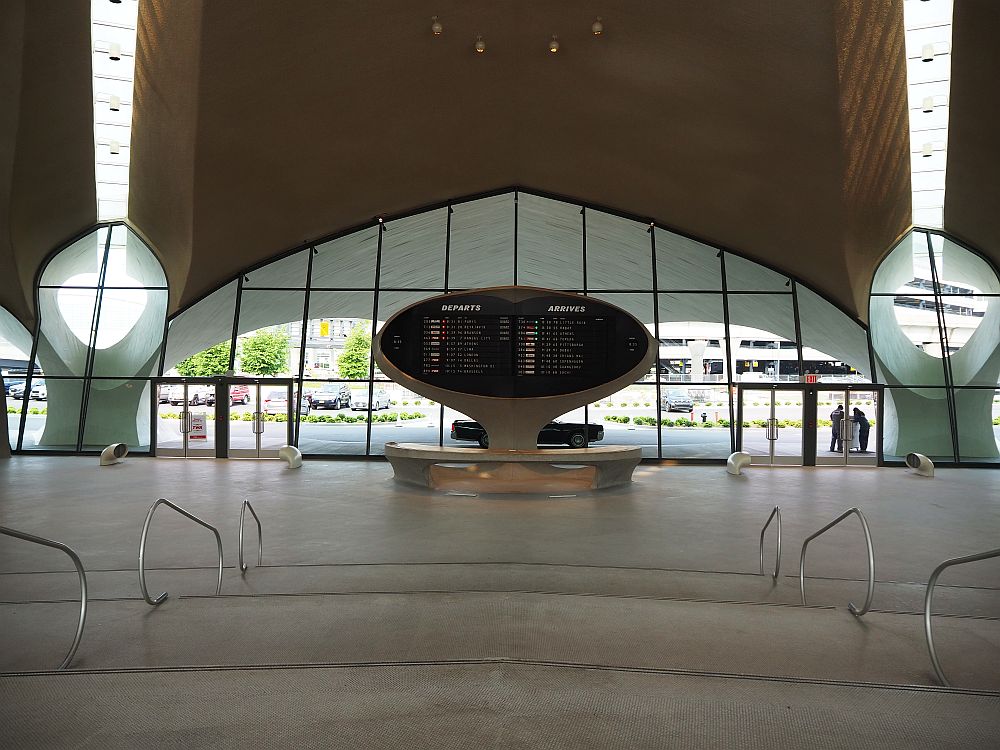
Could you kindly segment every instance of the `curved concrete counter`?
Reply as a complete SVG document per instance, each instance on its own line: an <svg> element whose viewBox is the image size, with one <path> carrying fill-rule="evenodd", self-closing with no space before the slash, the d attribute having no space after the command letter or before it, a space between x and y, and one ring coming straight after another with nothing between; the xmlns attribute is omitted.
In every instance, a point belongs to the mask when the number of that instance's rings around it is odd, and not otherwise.
<svg viewBox="0 0 1000 750"><path fill-rule="evenodd" d="M641 460L641 447L605 446L576 449L486 450L476 448L388 442L385 446L385 454L393 468L396 480L436 489L461 490L489 493L544 493L556 491L597 489L631 483L632 472Z"/></svg>

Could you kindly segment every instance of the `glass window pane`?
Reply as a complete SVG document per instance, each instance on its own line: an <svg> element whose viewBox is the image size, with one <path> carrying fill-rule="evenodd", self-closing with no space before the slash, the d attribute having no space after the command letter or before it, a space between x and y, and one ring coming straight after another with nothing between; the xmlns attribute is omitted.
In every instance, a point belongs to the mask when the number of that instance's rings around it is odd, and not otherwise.
<svg viewBox="0 0 1000 750"><path fill-rule="evenodd" d="M934 292L927 242L927 236L924 232L915 231L901 241L880 264L873 279L872 294L895 294L905 289L910 293L925 294Z"/></svg>
<svg viewBox="0 0 1000 750"><path fill-rule="evenodd" d="M510 193L460 204L453 207L450 252L449 289L479 288L513 284L514 208L514 196Z"/></svg>
<svg viewBox="0 0 1000 750"><path fill-rule="evenodd" d="M92 324L98 292L96 288L81 289L77 288L39 288L38 293L39 313L41 320L41 330L38 342L37 358L47 375L85 375Z"/></svg>
<svg viewBox="0 0 1000 750"><path fill-rule="evenodd" d="M350 288L373 289L375 281L375 270L378 247L378 226L363 229L351 234L317 246L317 253L313 259L312 288Z"/></svg>
<svg viewBox="0 0 1000 750"><path fill-rule="evenodd" d="M807 373L818 373L820 382L841 382L870 381L870 365L867 334L861 326L832 304L805 287L798 285L796 295L798 301L803 350L803 364Z"/></svg>
<svg viewBox="0 0 1000 750"><path fill-rule="evenodd" d="M368 378L370 373L370 345L373 292L314 292L310 295L310 303L306 352L306 372L320 378L340 378L348 380L363 380Z"/></svg>
<svg viewBox="0 0 1000 750"><path fill-rule="evenodd" d="M721 267L720 252L716 249L657 227L655 231L657 271L657 285L659 290L700 290L717 291L721 290Z"/></svg>
<svg viewBox="0 0 1000 750"><path fill-rule="evenodd" d="M727 378L725 333L722 294L674 294L660 293L659 298L659 340L660 376L662 382L725 382Z"/></svg>
<svg viewBox="0 0 1000 750"><path fill-rule="evenodd" d="M926 298L920 307L899 303L900 297L874 296L870 299L870 327L872 342L881 381L890 384L921 385L943 385L945 381L939 332L933 298Z"/></svg>
<svg viewBox="0 0 1000 750"><path fill-rule="evenodd" d="M939 235L932 235L937 273L941 294L963 294L970 291L981 294L1000 294L1000 279L987 261L954 242Z"/></svg>
<svg viewBox="0 0 1000 750"><path fill-rule="evenodd" d="M148 451L150 443L150 382L145 380L92 380L90 385L83 445L83 450L101 450L113 443L126 443L133 451Z"/></svg>
<svg viewBox="0 0 1000 750"><path fill-rule="evenodd" d="M733 360L732 372L734 381L749 382L797 381L799 377L797 344L796 340L792 299L791 295L762 294L729 295L730 331Z"/></svg>
<svg viewBox="0 0 1000 750"><path fill-rule="evenodd" d="M943 314L947 335L946 345L948 349L952 375L955 385L996 385L1000 374L1000 297L973 296L943 296L938 299Z"/></svg>
<svg viewBox="0 0 1000 750"><path fill-rule="evenodd" d="M28 404L28 411L23 439L23 449L38 449L68 451L75 451L77 442L84 380L44 378L32 380L32 395ZM146 408L148 413L149 406L147 402Z"/></svg>
<svg viewBox="0 0 1000 750"><path fill-rule="evenodd" d="M725 384L679 385L671 383L661 385L660 412L662 439L662 454L664 458L726 458L732 453L730 433L729 387Z"/></svg>
<svg viewBox="0 0 1000 750"><path fill-rule="evenodd" d="M582 219L580 206L520 192L518 203L518 284L547 288L579 290L583 288L582 250Z"/></svg>
<svg viewBox="0 0 1000 750"><path fill-rule="evenodd" d="M105 288L102 292L100 315L94 355L93 374L97 376L154 376L159 366L160 353L168 300L168 290L142 289L113 289Z"/></svg>
<svg viewBox="0 0 1000 750"><path fill-rule="evenodd" d="M590 422L604 424L604 439L597 446L612 445L641 446L643 458L658 458L657 406L656 389L655 384L633 384L605 398L589 405Z"/></svg>
<svg viewBox="0 0 1000 750"><path fill-rule="evenodd" d="M984 461L994 463L1000 462L1000 393L995 389L955 389L955 402L959 440L960 461Z"/></svg>
<svg viewBox="0 0 1000 750"><path fill-rule="evenodd" d="M652 251L648 224L625 219L595 210L586 210L587 252L587 289L652 289Z"/></svg>
<svg viewBox="0 0 1000 750"><path fill-rule="evenodd" d="M788 277L771 270L758 263L727 252L725 256L727 290L732 291L757 291L790 292L790 286Z"/></svg>
<svg viewBox="0 0 1000 750"><path fill-rule="evenodd" d="M302 330L302 318L305 293L298 291L276 290L272 291L243 289L241 301L237 341L236 373L266 377L288 377L298 375Z"/></svg>
<svg viewBox="0 0 1000 750"><path fill-rule="evenodd" d="M231 338L236 304L237 282L233 281L195 304L170 321L164 364L164 373L191 356L223 342L228 346Z"/></svg>
<svg viewBox="0 0 1000 750"><path fill-rule="evenodd" d="M40 279L40 286L60 286L64 285L87 286L98 286L98 276L103 258L108 232L108 228L102 228L81 238L55 256L47 265Z"/></svg>
<svg viewBox="0 0 1000 750"><path fill-rule="evenodd" d="M886 460L902 460L909 452L918 452L937 460L954 461L946 388L887 388L884 392L884 426L882 430L883 450Z"/></svg>
<svg viewBox="0 0 1000 750"><path fill-rule="evenodd" d="M387 380L375 383L371 411L372 425L370 455L384 455L384 444L390 441L423 444L437 446L439 441L440 407L436 402L414 393L393 382Z"/></svg>
<svg viewBox="0 0 1000 750"><path fill-rule="evenodd" d="M420 288L443 289L447 238L447 226L448 208L442 208L387 223L384 230L379 284L381 288Z"/></svg>
<svg viewBox="0 0 1000 750"><path fill-rule="evenodd" d="M308 269L308 256L309 250L303 250L281 259L275 261L255 270L246 273L244 279L244 287L305 288Z"/></svg>

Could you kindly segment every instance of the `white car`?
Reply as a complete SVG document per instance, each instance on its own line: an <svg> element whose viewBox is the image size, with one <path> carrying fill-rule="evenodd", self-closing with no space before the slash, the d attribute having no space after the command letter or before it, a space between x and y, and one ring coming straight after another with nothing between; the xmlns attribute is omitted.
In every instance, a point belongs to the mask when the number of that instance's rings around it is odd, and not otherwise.
<svg viewBox="0 0 1000 750"><path fill-rule="evenodd" d="M30 393L30 400L47 400L47 387L43 381L32 386Z"/></svg>
<svg viewBox="0 0 1000 750"><path fill-rule="evenodd" d="M207 403L210 398L214 401L214 386L210 384L188 384L187 389L188 406L196 406ZM176 384L168 387L167 392L167 400L173 405L179 405L183 403L184 399L184 384Z"/></svg>
<svg viewBox="0 0 1000 750"><path fill-rule="evenodd" d="M373 394L373 411L388 409L392 403L388 393L384 389L376 388ZM351 410L368 410L368 390L361 391L352 391L351 400Z"/></svg>

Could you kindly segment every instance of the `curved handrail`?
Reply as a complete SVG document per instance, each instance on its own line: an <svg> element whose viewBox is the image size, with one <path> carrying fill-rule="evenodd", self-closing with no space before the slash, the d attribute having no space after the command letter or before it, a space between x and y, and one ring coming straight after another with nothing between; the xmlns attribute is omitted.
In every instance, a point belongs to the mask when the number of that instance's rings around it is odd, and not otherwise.
<svg viewBox="0 0 1000 750"><path fill-rule="evenodd" d="M943 562L935 568L929 579L925 596L924 613L924 626L926 639L931 661L937 677L944 686L951 687L950 683L945 676L938 660L933 642L931 619L932 614L931 610L934 587L940 574L947 568L956 565L988 559L1000 556L1000 548L989 551L962 557L950 559Z"/></svg>
<svg viewBox="0 0 1000 750"><path fill-rule="evenodd" d="M156 508L162 504L168 506L186 517L211 530L216 538L219 558L218 571L218 579L216 595L221 593L223 570L223 551L221 537L218 530L213 526L166 499L160 498L151 505L145 520L140 541L138 563L139 583L144 600L149 604L154 606L163 602L168 597L168 592L164 591L155 600L150 598L145 581L144 558L145 546L150 523Z"/></svg>
<svg viewBox="0 0 1000 750"><path fill-rule="evenodd" d="M61 550L69 556L76 568L79 578L81 590L81 606L78 626L70 649L63 661L57 669L61 670L66 668L72 660L77 650L81 640L85 624L87 608L87 582L84 568L78 555L68 546L59 542L36 536L5 527L0 526L0 533L20 539Z"/></svg>
<svg viewBox="0 0 1000 750"><path fill-rule="evenodd" d="M244 499L241 506L239 527L239 565L242 573L248 569L244 561L243 551L244 525L244 518L246 509L249 509L257 525L258 535L258 558L257 567L261 566L262 562L262 530L260 520L248 499Z"/></svg>
<svg viewBox="0 0 1000 750"><path fill-rule="evenodd" d="M800 586L801 604L806 605L805 584L805 559L807 546L809 542L819 536L851 515L857 515L861 523L865 535L868 557L868 583L866 599L863 607L859 610L853 602L849 602L848 607L852 614L860 617L869 611L874 593L875 573L874 553L869 526L863 513L856 507L852 507L805 540L802 546L800 558Z"/></svg>
<svg viewBox="0 0 1000 750"><path fill-rule="evenodd" d="M781 521L780 506L775 506L764 525L760 534L759 554L760 560L760 574L764 576L764 539L765 533L772 520L776 518L776 559L772 579L777 580L780 571L781 549Z"/></svg>

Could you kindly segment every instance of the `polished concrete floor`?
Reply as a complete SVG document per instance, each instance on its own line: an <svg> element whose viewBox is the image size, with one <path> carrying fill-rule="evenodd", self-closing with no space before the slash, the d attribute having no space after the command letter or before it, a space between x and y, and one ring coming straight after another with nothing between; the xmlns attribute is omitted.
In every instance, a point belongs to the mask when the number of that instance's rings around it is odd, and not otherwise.
<svg viewBox="0 0 1000 750"><path fill-rule="evenodd" d="M925 582L943 559L1000 547L1000 471L944 470L928 480L899 469L753 469L736 478L716 466L639 466L632 486L564 497L457 495L400 486L380 461L309 461L298 471L277 462L143 459L100 469L95 458L24 456L0 462L0 524L70 544L87 566L91 603L83 641L68 673L52 673L68 647L79 610L76 577L62 553L0 536L0 718L15 746L118 747L216 747L255 741L259 746L554 747L913 747L996 747L1000 727L1000 558L946 571L935 594L935 637L953 690L938 687L926 651L921 614ZM865 599L866 558L862 532L854 517L809 544L807 606L800 605L798 582L799 550L805 538L850 506L860 506L871 524L878 581L870 614L855 619L845 605ZM156 609L141 601L136 571L139 536L148 506L166 496L219 528L226 554L222 596L214 596L217 559L213 535L167 508L156 510L147 546L148 588L171 595ZM778 580L758 575L759 529L775 504L783 510L782 561ZM249 497L263 524L263 566L256 567L256 538L248 515L246 530L247 573L236 568L240 503ZM764 564L773 563L774 537L769 532Z"/></svg>

